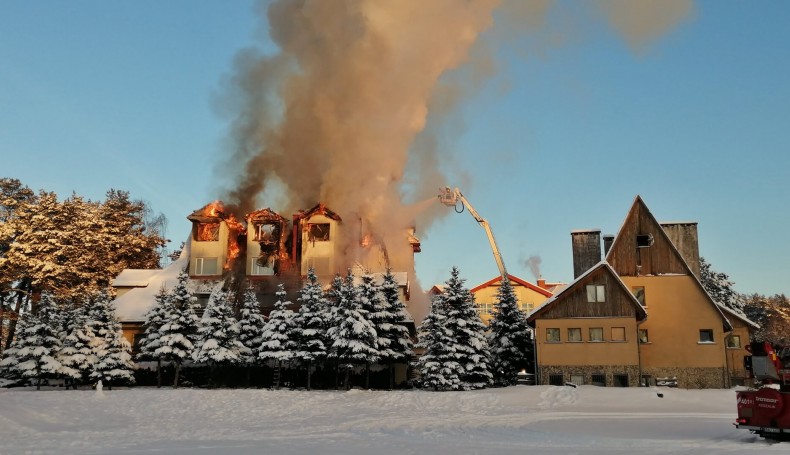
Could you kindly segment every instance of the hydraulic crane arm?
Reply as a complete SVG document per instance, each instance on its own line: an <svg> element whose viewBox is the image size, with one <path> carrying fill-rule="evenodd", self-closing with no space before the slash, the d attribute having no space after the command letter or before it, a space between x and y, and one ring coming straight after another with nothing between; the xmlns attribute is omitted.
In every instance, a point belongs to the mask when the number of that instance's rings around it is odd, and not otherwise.
<svg viewBox="0 0 790 455"><path fill-rule="evenodd" d="M482 218L479 214L464 196L458 188L453 189L446 187L440 190L439 199L444 205L456 207L459 201L462 203L463 207L467 209L472 216L485 231L487 236L496 262L501 276L507 279L507 272L503 260L492 231L490 225L486 219Z"/></svg>

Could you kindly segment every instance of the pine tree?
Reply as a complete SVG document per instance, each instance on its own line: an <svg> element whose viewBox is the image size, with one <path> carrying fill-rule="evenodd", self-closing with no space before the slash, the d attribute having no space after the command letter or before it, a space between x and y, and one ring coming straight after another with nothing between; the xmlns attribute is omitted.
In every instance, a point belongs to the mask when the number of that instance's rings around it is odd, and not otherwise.
<svg viewBox="0 0 790 455"><path fill-rule="evenodd" d="M424 350L417 363L422 387L436 391L458 390L462 388L461 378L464 372L462 366L455 358L454 341L445 327L447 316L447 310L444 295L434 295L431 301L431 310L419 328L417 347Z"/></svg>
<svg viewBox="0 0 790 455"><path fill-rule="evenodd" d="M390 389L394 388L394 363L407 361L412 354L412 341L406 324L408 317L405 306L400 297L399 288L390 269L383 275L381 286L376 287L380 293L375 310L370 316L378 336L378 348L380 356L380 361L388 364L389 370ZM366 281L365 276L362 283Z"/></svg>
<svg viewBox="0 0 790 455"><path fill-rule="evenodd" d="M75 305L70 311L61 348L56 356L63 367L62 372L68 382L72 384L76 390L77 385L87 381L96 364L97 360L94 350L95 336L89 322L85 306Z"/></svg>
<svg viewBox="0 0 790 455"><path fill-rule="evenodd" d="M496 385L516 385L520 369L526 368L532 358L532 342L531 331L527 325L526 316L518 307L518 302L512 286L508 278L503 276L497 295L494 315L489 326L488 342L491 354L491 369Z"/></svg>
<svg viewBox="0 0 790 455"><path fill-rule="evenodd" d="M197 331L199 324L194 307L195 299L187 285L188 275L183 272L179 275L177 284L168 295L168 303L170 307L169 318L162 326L160 330L160 346L154 351L155 355L159 356L164 360L174 362L176 369L173 387L177 388L179 380L181 367L184 360L190 359L194 348L193 340L197 335Z"/></svg>
<svg viewBox="0 0 790 455"><path fill-rule="evenodd" d="M53 308L51 306L52 302L47 293L40 300L38 314L27 313L22 316L18 330L17 337L12 344L4 353L4 358L0 363L0 367L7 371L12 377L30 379L35 379L37 390L40 390L43 379L56 377L61 373L62 367L56 357L61 345L56 329L50 325Z"/></svg>
<svg viewBox="0 0 790 455"><path fill-rule="evenodd" d="M269 318L264 327L262 335L262 341L259 356L262 360L275 362L276 367L275 388L279 388L280 378L283 362L287 362L294 357L296 346L294 341L291 337L293 330L293 311L286 307L292 303L286 300L286 294L283 284L279 284L276 294L277 298L274 308L270 313Z"/></svg>
<svg viewBox="0 0 790 455"><path fill-rule="evenodd" d="M94 380L100 380L111 389L113 383L134 383L134 365L131 358L131 347L128 341L123 337L120 324L116 316L109 294L104 291L96 294L89 312L89 324L95 336L94 352L96 356L96 362L90 376Z"/></svg>
<svg viewBox="0 0 790 455"><path fill-rule="evenodd" d="M232 313L228 299L228 293L222 290L218 285L212 292L204 312L198 332L199 337L195 347L193 358L197 363L209 363L211 370L208 384L212 386L217 365L231 365L239 362L240 353L248 351L239 339L239 326Z"/></svg>
<svg viewBox="0 0 790 455"><path fill-rule="evenodd" d="M354 284L354 277L350 269L337 294L337 304L335 314L335 323L328 331L328 335L332 340L329 357L337 360L339 368L345 370L345 385L346 389L350 388L349 378L351 369L356 365L375 363L379 360L376 331L368 317L367 312L362 307L358 292Z"/></svg>
<svg viewBox="0 0 790 455"><path fill-rule="evenodd" d="M705 290L717 304L725 306L742 314L744 303L742 298L734 289L734 284L726 273L718 272L712 269L711 265L706 261L704 257L700 257L700 280Z"/></svg>
<svg viewBox="0 0 790 455"><path fill-rule="evenodd" d="M447 312L447 318L444 326L454 340L454 344L456 360L463 366L464 372L460 377L463 390L484 388L492 384L492 377L489 367L490 354L485 335L486 329L477 312L474 297L470 291L463 286L464 280L459 278L459 271L455 266L451 273L451 278L447 281L444 296Z"/></svg>
<svg viewBox="0 0 790 455"><path fill-rule="evenodd" d="M162 379L162 371L161 367L162 359L162 355L155 352L161 345L162 328L170 319L173 308L169 301L168 295L166 290L163 287L154 298L154 305L150 308L145 317L145 322L143 326L143 334L139 343L139 352L137 356L139 360L156 360L157 364L156 368L157 376L157 387L161 387Z"/></svg>
<svg viewBox="0 0 790 455"><path fill-rule="evenodd" d="M302 306L294 317L293 339L296 344L295 358L306 364L307 374L307 389L311 390L311 373L313 365L324 360L327 355L329 343L326 320L328 313L328 305L324 298L321 286L318 281L314 270L311 266L308 271L306 281L300 293L298 300Z"/></svg>
<svg viewBox="0 0 790 455"><path fill-rule="evenodd" d="M259 357L262 338L263 328L265 324L265 319L260 310L260 305L255 293L254 289L250 288L245 291L239 318L239 340L246 349L240 352L240 364L246 366L246 383L249 387L250 379L250 369L259 364Z"/></svg>

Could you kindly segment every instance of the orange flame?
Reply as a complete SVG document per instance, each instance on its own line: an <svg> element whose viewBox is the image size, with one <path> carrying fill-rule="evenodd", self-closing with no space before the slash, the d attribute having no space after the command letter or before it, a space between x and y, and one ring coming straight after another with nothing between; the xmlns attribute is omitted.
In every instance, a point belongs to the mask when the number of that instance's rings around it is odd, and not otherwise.
<svg viewBox="0 0 790 455"><path fill-rule="evenodd" d="M238 240L238 234L244 231L244 227L236 218L233 214L229 214L224 220L229 228L230 234L228 237L228 256L224 267L227 271L230 269L232 264L239 255L241 249Z"/></svg>

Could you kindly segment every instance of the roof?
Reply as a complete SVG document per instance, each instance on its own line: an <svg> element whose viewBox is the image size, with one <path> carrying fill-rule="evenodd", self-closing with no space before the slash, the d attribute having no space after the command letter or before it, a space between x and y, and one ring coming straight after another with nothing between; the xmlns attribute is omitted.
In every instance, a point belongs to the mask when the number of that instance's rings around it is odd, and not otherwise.
<svg viewBox="0 0 790 455"><path fill-rule="evenodd" d="M318 203L317 205L310 209L300 214L301 219L306 219L312 216L317 215L322 215L327 217L336 221L342 221L341 217L331 210L326 207L323 203Z"/></svg>
<svg viewBox="0 0 790 455"><path fill-rule="evenodd" d="M717 304L720 309L725 313L743 322L749 326L756 330L761 327L756 323L747 318L745 314L742 313L730 308L720 304Z"/></svg>
<svg viewBox="0 0 790 455"><path fill-rule="evenodd" d="M152 277L161 271L161 269L124 269L112 282L112 287L143 287L147 286Z"/></svg>
<svg viewBox="0 0 790 455"><path fill-rule="evenodd" d="M187 269L190 252L190 242L187 241L178 259L163 269L142 270L136 269L123 270L113 282L113 286L125 286L121 283L134 282L130 279L128 280L124 277L146 277L145 284L130 290L113 301L116 310L116 314L120 322L143 322L148 311L155 303L155 296L162 289L171 289L177 282L179 274ZM141 272L150 272L145 275ZM144 281L139 279L138 284Z"/></svg>
<svg viewBox="0 0 790 455"><path fill-rule="evenodd" d="M721 308L708 293L697 276L693 272L685 259L671 240L666 232L647 206L640 195L636 195L635 199L610 247L605 259L608 260L615 252L622 233L624 228L631 218L636 206L641 204L650 220L657 224L660 229L657 230L659 236L660 234L668 244L671 251L680 261L687 275L691 276L697 286L704 294L709 302L720 315L724 323L725 331L731 331L733 327L723 312ZM678 224L691 224L691 222L686 223L675 223Z"/></svg>
<svg viewBox="0 0 790 455"><path fill-rule="evenodd" d="M508 278L512 283L516 283L532 290L546 297L551 297L553 294L549 291L545 289L512 275L508 274ZM501 282L502 278L501 275L494 278L471 289L470 291L474 293L480 290L488 287L497 283Z"/></svg>
<svg viewBox="0 0 790 455"><path fill-rule="evenodd" d="M580 282L599 269L604 268L615 278L615 280L628 297L630 302L635 306L638 315L641 315L640 319L644 319L648 316L645 308L638 302L631 292L621 279L614 269L604 259L589 269L563 288L557 293L530 312L528 316L528 322L532 321L541 313L560 300L572 289Z"/></svg>

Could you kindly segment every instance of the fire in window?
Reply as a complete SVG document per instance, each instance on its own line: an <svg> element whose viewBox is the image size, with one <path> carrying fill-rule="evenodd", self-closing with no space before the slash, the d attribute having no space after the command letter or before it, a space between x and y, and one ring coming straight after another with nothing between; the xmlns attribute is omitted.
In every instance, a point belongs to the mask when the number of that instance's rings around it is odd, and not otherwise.
<svg viewBox="0 0 790 455"><path fill-rule="evenodd" d="M198 223L196 231L196 241L219 241L219 231L220 223Z"/></svg>
<svg viewBox="0 0 790 455"><path fill-rule="evenodd" d="M320 242L329 241L330 237L330 227L329 223L309 223L308 226L308 240L314 242Z"/></svg>

